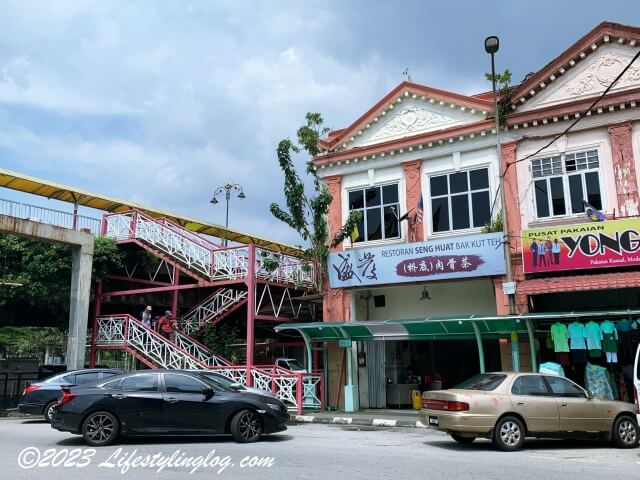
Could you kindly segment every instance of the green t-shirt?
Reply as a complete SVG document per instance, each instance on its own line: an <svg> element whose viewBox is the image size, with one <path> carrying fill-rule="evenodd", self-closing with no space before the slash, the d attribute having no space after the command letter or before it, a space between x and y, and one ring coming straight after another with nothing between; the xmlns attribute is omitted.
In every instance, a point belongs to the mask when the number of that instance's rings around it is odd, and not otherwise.
<svg viewBox="0 0 640 480"><path fill-rule="evenodd" d="M567 329L565 325L561 323L555 323L551 328L550 332L552 340L554 344L554 352L569 352L568 335Z"/></svg>

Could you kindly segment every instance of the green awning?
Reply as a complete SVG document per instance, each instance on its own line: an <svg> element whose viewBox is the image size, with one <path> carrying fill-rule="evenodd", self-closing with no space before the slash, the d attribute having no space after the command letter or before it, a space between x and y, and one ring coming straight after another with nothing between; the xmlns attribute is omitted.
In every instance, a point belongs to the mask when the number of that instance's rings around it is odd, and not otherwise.
<svg viewBox="0 0 640 480"><path fill-rule="evenodd" d="M534 330L541 327L546 331L548 323L564 319L587 319L633 317L640 316L640 310L618 310L616 311L596 311L533 313L514 315L468 315L380 321L324 322L281 324L275 328L276 332L290 329L305 333L312 342L333 341L349 338L358 341L381 340L422 340L472 339L476 338L475 328L484 339L501 338L510 335L512 331L527 334L527 320L532 324Z"/></svg>

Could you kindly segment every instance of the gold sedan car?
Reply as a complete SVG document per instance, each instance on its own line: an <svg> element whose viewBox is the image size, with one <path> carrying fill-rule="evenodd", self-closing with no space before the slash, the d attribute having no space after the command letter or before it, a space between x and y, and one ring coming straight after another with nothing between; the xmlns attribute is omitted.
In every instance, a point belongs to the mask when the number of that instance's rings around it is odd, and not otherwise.
<svg viewBox="0 0 640 480"><path fill-rule="evenodd" d="M620 448L632 448L637 446L640 432L638 427L635 404L616 401L607 401L595 399L592 394L566 378L542 374L497 372L477 375L452 389L424 392L420 419L423 424L448 433L458 442L468 444L478 437L491 439L498 449L508 451L520 449L526 437L573 438L597 438L611 441Z"/></svg>

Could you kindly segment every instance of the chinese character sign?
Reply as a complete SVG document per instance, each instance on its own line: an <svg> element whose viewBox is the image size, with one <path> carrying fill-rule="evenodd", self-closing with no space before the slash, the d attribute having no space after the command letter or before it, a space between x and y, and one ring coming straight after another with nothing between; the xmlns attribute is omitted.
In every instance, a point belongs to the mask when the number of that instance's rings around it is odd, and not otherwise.
<svg viewBox="0 0 640 480"><path fill-rule="evenodd" d="M640 220L632 219L543 228L522 231L522 241L523 263L525 273L541 273L552 271L599 268L607 268L640 265Z"/></svg>
<svg viewBox="0 0 640 480"><path fill-rule="evenodd" d="M334 288L414 282L421 279L431 280L499 275L505 274L505 265L502 244L502 233L493 233L443 239L431 240L426 242L390 245L370 248L353 249L330 254L328 263L330 286Z"/></svg>

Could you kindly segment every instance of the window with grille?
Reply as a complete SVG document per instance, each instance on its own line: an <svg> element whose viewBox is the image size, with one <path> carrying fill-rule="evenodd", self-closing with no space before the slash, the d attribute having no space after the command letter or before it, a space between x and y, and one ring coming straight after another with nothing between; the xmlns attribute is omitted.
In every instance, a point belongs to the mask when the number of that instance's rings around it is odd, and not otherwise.
<svg viewBox="0 0 640 480"><path fill-rule="evenodd" d="M603 208L600 184L599 161L597 149L580 152L531 160L531 171L533 179L535 205L537 218L544 218L579 214L584 212L583 200L587 202L597 209Z"/></svg>
<svg viewBox="0 0 640 480"><path fill-rule="evenodd" d="M489 176L489 168L482 168L434 176L430 177L430 193L432 226L433 232L443 232L482 227L489 222L491 214Z"/></svg>
<svg viewBox="0 0 640 480"><path fill-rule="evenodd" d="M358 237L354 239L355 243L381 240L396 239L400 238L399 213L399 202L398 183L389 184L348 191L349 211L362 211L363 217L357 226Z"/></svg>

